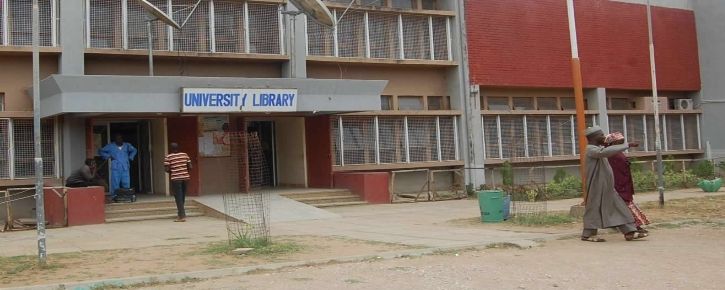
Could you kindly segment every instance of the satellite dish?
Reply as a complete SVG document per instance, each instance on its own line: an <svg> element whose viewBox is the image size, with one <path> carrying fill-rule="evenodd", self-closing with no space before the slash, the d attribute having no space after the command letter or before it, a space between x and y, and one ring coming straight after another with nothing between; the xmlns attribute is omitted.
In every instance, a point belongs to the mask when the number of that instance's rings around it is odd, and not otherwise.
<svg viewBox="0 0 725 290"><path fill-rule="evenodd" d="M170 26L176 28L174 29L180 30L181 26L175 21L165 13L157 7L146 0L137 0L137 1L147 13L151 14L159 20Z"/></svg>
<svg viewBox="0 0 725 290"><path fill-rule="evenodd" d="M296 7L319 23L330 27L334 26L335 22L331 13L325 5L319 0L290 0Z"/></svg>

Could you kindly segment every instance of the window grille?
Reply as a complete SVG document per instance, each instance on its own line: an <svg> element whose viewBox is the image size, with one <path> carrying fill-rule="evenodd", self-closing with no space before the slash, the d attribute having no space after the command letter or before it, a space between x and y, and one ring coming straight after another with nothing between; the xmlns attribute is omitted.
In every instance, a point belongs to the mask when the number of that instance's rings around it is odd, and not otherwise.
<svg viewBox="0 0 725 290"><path fill-rule="evenodd" d="M333 149L334 161L334 165L338 166L342 165L341 160L342 160L341 151L341 143L339 125L339 117L330 118L331 142Z"/></svg>
<svg viewBox="0 0 725 290"><path fill-rule="evenodd" d="M89 33L90 39L89 47L96 48L117 48L119 49L123 47L122 34L122 11L121 1L115 0L89 0L90 7L88 12L90 29ZM139 5L134 2L133 3L136 7ZM144 37L146 29L144 25Z"/></svg>
<svg viewBox="0 0 725 290"><path fill-rule="evenodd" d="M33 177L35 173L34 158L33 123L33 119L13 119L13 136L14 178L28 178ZM55 174L55 133L54 122L51 120L43 120L41 123L41 141L43 164L43 175L47 177L53 177Z"/></svg>
<svg viewBox="0 0 725 290"><path fill-rule="evenodd" d="M423 97L421 96L399 96L398 99L398 110L422 110L424 109L423 102Z"/></svg>
<svg viewBox="0 0 725 290"><path fill-rule="evenodd" d="M32 0L6 0L8 5L7 18L7 23L8 39L9 45L20 46L28 46L32 45ZM52 17L52 8L53 0L38 0L40 19L39 18L40 37L39 46L53 46Z"/></svg>
<svg viewBox="0 0 725 290"><path fill-rule="evenodd" d="M553 97L539 97L538 99L537 97L537 102L538 110L560 110L560 109L557 105L557 98Z"/></svg>
<svg viewBox="0 0 725 290"><path fill-rule="evenodd" d="M427 10L436 10L437 8L437 0L422 0L422 7L420 8Z"/></svg>
<svg viewBox="0 0 725 290"><path fill-rule="evenodd" d="M527 116L526 122L527 124L527 142L529 157L549 156L548 147L547 124L546 116Z"/></svg>
<svg viewBox="0 0 725 290"><path fill-rule="evenodd" d="M308 17L307 16L308 55L315 56L334 56L334 42L333 29L329 27L320 24Z"/></svg>
<svg viewBox="0 0 725 290"><path fill-rule="evenodd" d="M343 126L343 132L344 164L348 165L359 164L375 164L375 142L374 119L371 117L345 117L342 122Z"/></svg>
<svg viewBox="0 0 725 290"><path fill-rule="evenodd" d="M0 45L6 45L5 40L5 12L4 14L5 9L3 1L0 1Z"/></svg>
<svg viewBox="0 0 725 290"><path fill-rule="evenodd" d="M127 41L128 49L148 49L148 39L147 14L141 6L135 1L127 1ZM168 26L159 20L152 22L152 37L154 50L168 50ZM151 3L163 11L168 11L168 0L150 0ZM199 8L194 14L200 13ZM175 1L173 5L178 5ZM185 25L184 30L188 29ZM119 13L116 17L120 17ZM117 1L109 1L112 2L119 2ZM175 8L175 11L180 8ZM105 3L101 5L107 5Z"/></svg>
<svg viewBox="0 0 725 290"><path fill-rule="evenodd" d="M249 19L249 44L251 53L268 54L280 54L280 41L279 18L279 6L275 5L261 4L256 4L248 3Z"/></svg>
<svg viewBox="0 0 725 290"><path fill-rule="evenodd" d="M360 0L360 4L363 6L367 6L380 7L386 6L386 2L384 2L388 0ZM348 3L350 2L346 0L338 0L341 1L345 1Z"/></svg>
<svg viewBox="0 0 725 290"><path fill-rule="evenodd" d="M432 17L434 52L435 60L450 60L449 52L448 17Z"/></svg>
<svg viewBox="0 0 725 290"><path fill-rule="evenodd" d="M426 16L402 15L403 33L403 39L404 55L405 59L430 59L430 32L428 20L429 18Z"/></svg>
<svg viewBox="0 0 725 290"><path fill-rule="evenodd" d="M398 15L394 14L374 13L369 13L368 15L370 42L370 58L399 59L400 55L399 51L400 47L399 38L399 34Z"/></svg>
<svg viewBox="0 0 725 290"><path fill-rule="evenodd" d="M499 150L498 126L497 121L497 116L487 115L482 116L484 136L485 151L485 155L487 159L501 158Z"/></svg>
<svg viewBox="0 0 725 290"><path fill-rule="evenodd" d="M455 118L457 117L444 117L442 115L439 119L441 155L441 160L445 161L452 160L456 160L456 136L455 129L456 131Z"/></svg>
<svg viewBox="0 0 725 290"><path fill-rule="evenodd" d="M571 97L561 97L560 100L561 110L576 110L575 99Z"/></svg>
<svg viewBox="0 0 725 290"><path fill-rule="evenodd" d="M624 134L624 122L623 120L624 116L620 115L609 115L609 132L619 132L623 134Z"/></svg>
<svg viewBox="0 0 725 290"><path fill-rule="evenodd" d="M665 115L666 121L667 138L668 150L683 150L683 142L682 125L680 115Z"/></svg>
<svg viewBox="0 0 725 290"><path fill-rule="evenodd" d="M700 149L699 130L698 125L698 121L699 115L693 114L685 114L683 117L684 121L684 125L686 142L686 149Z"/></svg>
<svg viewBox="0 0 725 290"><path fill-rule="evenodd" d="M534 109L534 105L533 98L529 97L515 97L513 98L512 98L514 109L515 110L532 110Z"/></svg>
<svg viewBox="0 0 725 290"><path fill-rule="evenodd" d="M348 11L337 25L338 55L340 57L365 57L366 53L365 34L365 14L361 12ZM342 15L343 11L337 11L337 15Z"/></svg>
<svg viewBox="0 0 725 290"><path fill-rule="evenodd" d="M644 141L645 131L644 122L641 115L626 115L626 132L627 142L635 142L640 144L640 147L633 147L628 150L631 152L645 151L644 145Z"/></svg>
<svg viewBox="0 0 725 290"><path fill-rule="evenodd" d="M552 155L556 156L567 155L571 155L573 151L572 145L572 139L571 120L570 116L550 116L550 120L552 149Z"/></svg>
<svg viewBox="0 0 725 290"><path fill-rule="evenodd" d="M10 138L9 133L9 119L0 119L0 179L6 179L10 177L10 153L9 142Z"/></svg>
<svg viewBox="0 0 725 290"><path fill-rule="evenodd" d="M175 51L210 52L209 6L209 1L202 1L194 12L191 17L185 25L182 30L175 30L173 33L173 47ZM173 0L174 19L178 24L182 24L192 9L183 10L183 12L176 12L193 6L197 1L193 0Z"/></svg>
<svg viewBox="0 0 725 290"><path fill-rule="evenodd" d="M214 16L215 52L238 53L244 53L245 51L244 12L244 3L233 1L214 1Z"/></svg>
<svg viewBox="0 0 725 290"><path fill-rule="evenodd" d="M500 116L501 130L501 143L503 154L503 158L507 159L512 158L520 158L525 157L525 144L523 136L523 121L522 116Z"/></svg>
<svg viewBox="0 0 725 290"><path fill-rule="evenodd" d="M414 7L413 2L415 0L390 0L391 2L391 6L394 8L408 9L412 9Z"/></svg>
<svg viewBox="0 0 725 290"><path fill-rule="evenodd" d="M646 121L647 143L648 141L647 151L656 151L656 143L655 136L656 138L655 129L654 117L651 115L647 115L646 117ZM661 149L664 150L664 140L660 139L661 143ZM662 136L661 133L660 136Z"/></svg>
<svg viewBox="0 0 725 290"><path fill-rule="evenodd" d="M438 161L437 151L438 152L437 144L436 123L435 118L429 117L408 117L408 128L409 148L410 162L415 162Z"/></svg>
<svg viewBox="0 0 725 290"><path fill-rule="evenodd" d="M378 117L379 137L379 141L380 163L400 163L405 162L405 151L404 122L402 117Z"/></svg>

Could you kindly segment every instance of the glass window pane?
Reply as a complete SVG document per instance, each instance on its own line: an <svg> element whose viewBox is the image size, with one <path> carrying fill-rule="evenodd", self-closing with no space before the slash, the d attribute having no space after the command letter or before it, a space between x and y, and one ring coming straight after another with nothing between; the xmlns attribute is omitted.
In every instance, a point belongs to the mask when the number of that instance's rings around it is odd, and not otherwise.
<svg viewBox="0 0 725 290"><path fill-rule="evenodd" d="M510 110L509 99L508 97L496 97L491 96L487 97L488 106L487 110Z"/></svg>
<svg viewBox="0 0 725 290"><path fill-rule="evenodd" d="M398 99L398 109L401 110L423 110L423 102L422 97L418 96L399 96Z"/></svg>

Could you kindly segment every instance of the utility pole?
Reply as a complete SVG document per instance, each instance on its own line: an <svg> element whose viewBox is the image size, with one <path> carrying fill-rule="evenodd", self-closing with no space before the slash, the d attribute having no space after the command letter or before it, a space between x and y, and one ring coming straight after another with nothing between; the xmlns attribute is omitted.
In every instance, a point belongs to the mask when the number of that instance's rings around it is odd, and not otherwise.
<svg viewBox="0 0 725 290"><path fill-rule="evenodd" d="M33 87L32 91L33 95L33 116L34 151L35 175L36 179L35 186L37 232L38 254L38 261L41 266L45 266L47 262L46 241L44 206L43 177L43 169L40 124L39 63L39 9L38 0L32 0L32 60L33 72L32 81Z"/></svg>
<svg viewBox="0 0 725 290"><path fill-rule="evenodd" d="M663 176L664 172L663 165L661 144L661 133L660 122L659 103L656 74L655 57L653 38L650 1L647 0L646 6L648 31L650 64L651 68L651 78L653 98L654 113L655 139L657 170L657 186L659 194L659 204L660 208L664 208L664 180Z"/></svg>

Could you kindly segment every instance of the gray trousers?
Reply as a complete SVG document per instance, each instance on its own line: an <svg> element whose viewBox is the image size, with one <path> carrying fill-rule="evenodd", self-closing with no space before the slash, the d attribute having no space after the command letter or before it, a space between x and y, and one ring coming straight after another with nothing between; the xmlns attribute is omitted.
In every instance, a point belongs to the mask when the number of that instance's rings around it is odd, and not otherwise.
<svg viewBox="0 0 725 290"><path fill-rule="evenodd" d="M624 234L631 233L629 232L634 232L637 230L634 224L632 223L627 223L629 224L625 224L618 226L614 227L612 227L617 229ZM585 228L582 233L582 237L589 237L597 235L598 229L587 229Z"/></svg>

